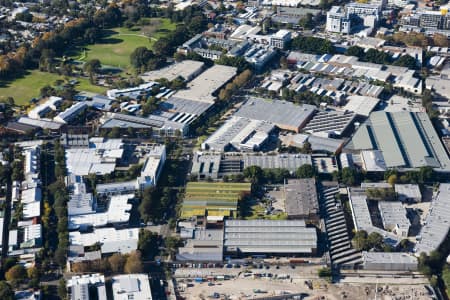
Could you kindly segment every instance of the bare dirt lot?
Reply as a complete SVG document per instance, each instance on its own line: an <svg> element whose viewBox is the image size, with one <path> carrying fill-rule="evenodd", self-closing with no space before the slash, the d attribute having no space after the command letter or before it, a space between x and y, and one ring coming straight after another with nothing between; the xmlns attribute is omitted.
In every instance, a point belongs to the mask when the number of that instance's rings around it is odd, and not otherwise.
<svg viewBox="0 0 450 300"><path fill-rule="evenodd" d="M316 299L330 300L347 299L360 299L401 300L411 299L423 300L432 299L424 285L393 285L389 286L384 284L331 284L321 279L314 279L311 281L313 289L308 288L303 279L275 279L266 277L262 278L255 278L251 277L241 277L229 280L211 283L206 282L200 283L192 283L187 284L185 280L178 282L178 287L182 287L183 291L179 293L186 299L211 299L215 296L216 299L256 299L269 296L298 293L304 293L308 295L305 299L309 300Z"/></svg>

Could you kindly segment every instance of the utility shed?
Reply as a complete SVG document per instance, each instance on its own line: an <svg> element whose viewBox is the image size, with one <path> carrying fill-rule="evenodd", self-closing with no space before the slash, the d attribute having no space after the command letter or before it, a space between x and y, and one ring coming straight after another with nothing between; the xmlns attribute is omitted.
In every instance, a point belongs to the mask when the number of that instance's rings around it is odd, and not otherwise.
<svg viewBox="0 0 450 300"><path fill-rule="evenodd" d="M303 220L228 220L225 222L224 245L224 251L229 253L240 254L276 254L309 255L313 255L317 247L317 234L315 228L308 228Z"/></svg>
<svg viewBox="0 0 450 300"><path fill-rule="evenodd" d="M318 217L319 207L318 200L315 182L315 179L311 178L303 179L291 180L284 186L285 202L285 208L289 219L307 219L311 221L318 221L319 215Z"/></svg>
<svg viewBox="0 0 450 300"><path fill-rule="evenodd" d="M396 252L371 252L363 251L362 253L363 259L363 269L367 270L388 271L417 271L418 264L417 258L413 256L406 253Z"/></svg>

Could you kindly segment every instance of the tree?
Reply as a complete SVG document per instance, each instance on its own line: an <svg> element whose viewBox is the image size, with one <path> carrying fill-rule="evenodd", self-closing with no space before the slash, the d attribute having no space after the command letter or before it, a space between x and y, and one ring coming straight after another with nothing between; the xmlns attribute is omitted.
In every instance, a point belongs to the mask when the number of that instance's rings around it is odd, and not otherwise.
<svg viewBox="0 0 450 300"><path fill-rule="evenodd" d="M150 59L154 57L154 56L153 52L145 47L137 47L130 55L130 62L133 67L138 70L147 65Z"/></svg>
<svg viewBox="0 0 450 300"><path fill-rule="evenodd" d="M346 167L347 168L343 168L341 174L341 179L343 183L350 186L354 186L356 184L360 182L360 173L356 170L354 168L350 168Z"/></svg>
<svg viewBox="0 0 450 300"><path fill-rule="evenodd" d="M0 299L5 300L13 300L15 299L14 294L14 292L12 288L8 283L4 281L0 281Z"/></svg>
<svg viewBox="0 0 450 300"><path fill-rule="evenodd" d="M17 264L9 269L5 274L5 276L6 280L12 282L16 282L26 279L27 275L26 271L24 267L24 266Z"/></svg>
<svg viewBox="0 0 450 300"><path fill-rule="evenodd" d="M66 263L67 249L68 248L59 246L56 250L54 254L54 258L56 263L60 266L63 267L65 264ZM61 243L62 242L58 243L61 244Z"/></svg>
<svg viewBox="0 0 450 300"><path fill-rule="evenodd" d="M387 182L393 187L394 187L397 181L398 180L397 175L393 174L389 176Z"/></svg>
<svg viewBox="0 0 450 300"><path fill-rule="evenodd" d="M109 133L108 136L110 138L119 138L120 136L120 128L118 127L113 127Z"/></svg>
<svg viewBox="0 0 450 300"><path fill-rule="evenodd" d="M313 14L309 13L307 13L304 17L300 18L299 22L299 26L303 27L305 29L312 29L315 27L315 23L313 19Z"/></svg>
<svg viewBox="0 0 450 300"><path fill-rule="evenodd" d="M95 74L99 73L99 72L101 68L101 64L100 60L96 59L92 59L90 60L84 64L83 69L86 72L92 77Z"/></svg>
<svg viewBox="0 0 450 300"><path fill-rule="evenodd" d="M165 245L166 248L170 255L174 254L180 245L181 247L181 241L178 237L174 236L167 236L164 241Z"/></svg>
<svg viewBox="0 0 450 300"><path fill-rule="evenodd" d="M157 190L153 187L148 187L143 191L141 202L138 208L141 218L144 222L153 221L157 220L160 216L159 211L159 203L157 197Z"/></svg>
<svg viewBox="0 0 450 300"><path fill-rule="evenodd" d="M312 147L311 143L310 143L307 141L305 141L301 149L300 150L301 153L303 153L307 154L312 153Z"/></svg>
<svg viewBox="0 0 450 300"><path fill-rule="evenodd" d="M433 36L433 42L434 46L443 47L448 47L450 46L449 41L446 35L441 34L437 33L436 32Z"/></svg>
<svg viewBox="0 0 450 300"><path fill-rule="evenodd" d="M335 49L333 44L330 40L320 38L307 36L307 37L299 35L292 40L292 50L300 50L307 53L316 54L335 54Z"/></svg>
<svg viewBox="0 0 450 300"><path fill-rule="evenodd" d="M12 267L17 264L17 259L13 257L7 257L5 261L3 266L3 270L6 272L7 271Z"/></svg>
<svg viewBox="0 0 450 300"><path fill-rule="evenodd" d="M374 248L381 249L383 245L383 238L380 234L376 232L373 232L368 235L367 240L368 243L370 248Z"/></svg>
<svg viewBox="0 0 450 300"><path fill-rule="evenodd" d="M358 46L351 46L346 50L345 55L350 56L354 56L360 58L362 58L364 55L364 49Z"/></svg>
<svg viewBox="0 0 450 300"><path fill-rule="evenodd" d="M158 252L158 236L157 234L147 230L141 229L139 234L138 249L142 254L145 258L152 260L154 259Z"/></svg>
<svg viewBox="0 0 450 300"><path fill-rule="evenodd" d="M126 261L127 260L126 257L119 253L115 253L110 257L108 259L111 269L113 273L121 273L123 272Z"/></svg>
<svg viewBox="0 0 450 300"><path fill-rule="evenodd" d="M356 250L357 249L359 251L365 250L369 250L370 248L367 239L367 232L362 230L360 230L356 232L355 235L352 240L352 244Z"/></svg>
<svg viewBox="0 0 450 300"><path fill-rule="evenodd" d="M446 288L447 297L449 295L450 291L450 268L449 264L446 264L443 269L441 277L444 284Z"/></svg>
<svg viewBox="0 0 450 300"><path fill-rule="evenodd" d="M395 66L399 66L406 67L410 69L417 69L418 65L417 67L416 59L411 56L407 54L403 55L396 61L394 63Z"/></svg>
<svg viewBox="0 0 450 300"><path fill-rule="evenodd" d="M59 297L63 300L67 299L67 295L66 282L64 278L62 278L59 280L57 292Z"/></svg>
<svg viewBox="0 0 450 300"><path fill-rule="evenodd" d="M131 274L136 273L142 273L143 271L141 256L141 255L140 251L132 251L127 258L124 268L125 273Z"/></svg>
<svg viewBox="0 0 450 300"><path fill-rule="evenodd" d="M250 65L245 59L243 56L237 56L233 57L225 55L223 55L214 63L222 65L237 67L239 73L247 69L250 69Z"/></svg>
<svg viewBox="0 0 450 300"><path fill-rule="evenodd" d="M252 183L256 184L261 183L263 176L263 170L258 166L250 166L246 168L245 168L243 172L244 176L252 181Z"/></svg>
<svg viewBox="0 0 450 300"><path fill-rule="evenodd" d="M309 164L304 164L297 169L296 173L296 177L299 178L311 178L315 176L315 170L313 166Z"/></svg>
<svg viewBox="0 0 450 300"><path fill-rule="evenodd" d="M324 277L331 277L332 273L332 272L331 268L327 267L324 267L318 270L318 276L323 278Z"/></svg>
<svg viewBox="0 0 450 300"><path fill-rule="evenodd" d="M39 269L37 267L33 266L34 267L31 267L26 270L27 272L27 274L28 278L33 279L38 279L40 275L39 273Z"/></svg>

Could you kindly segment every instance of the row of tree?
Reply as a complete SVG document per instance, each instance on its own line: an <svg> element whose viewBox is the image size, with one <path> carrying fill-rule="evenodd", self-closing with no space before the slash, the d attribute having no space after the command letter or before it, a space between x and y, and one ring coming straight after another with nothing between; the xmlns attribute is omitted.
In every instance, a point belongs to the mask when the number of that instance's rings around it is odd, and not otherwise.
<svg viewBox="0 0 450 300"><path fill-rule="evenodd" d="M274 184L283 183L284 180L288 178L311 178L316 175L316 171L313 165L305 164L297 169L295 173L291 173L289 170L281 168L273 169L263 169L258 166L250 166L244 169L243 176L254 184L264 184L269 183Z"/></svg>
<svg viewBox="0 0 450 300"><path fill-rule="evenodd" d="M352 246L359 251L367 251L371 250L384 252L388 252L392 251L391 246L385 243L382 235L376 232L373 232L369 234L363 230L358 230L355 234L352 240Z"/></svg>
<svg viewBox="0 0 450 300"><path fill-rule="evenodd" d="M320 104L324 102L330 104L334 104L334 100L330 97L325 95L320 95L309 90L299 91L292 90L287 88L283 88L282 91L282 99L299 104L309 104L313 105L320 106Z"/></svg>
<svg viewBox="0 0 450 300"><path fill-rule="evenodd" d="M428 46L449 47L450 43L446 35L436 33L431 37L429 37L423 33L411 31L412 32L403 32L399 31L390 36L386 37L387 41L398 45L415 46L424 48Z"/></svg>
<svg viewBox="0 0 450 300"><path fill-rule="evenodd" d="M252 76L252 72L250 69L246 69L246 70L237 76L236 76L232 82L227 84L224 88L221 89L218 96L219 100L224 101L230 100L233 94L235 93L241 88L250 80Z"/></svg>
<svg viewBox="0 0 450 300"><path fill-rule="evenodd" d="M58 141L54 143L53 154L52 156L51 145L47 144L41 154L41 161L44 178L46 185L43 185L44 195L44 206L42 220L44 239L44 247L43 260L51 259L61 267L65 266L69 244L68 227L67 204L69 197L64 181L66 173L65 153L62 145ZM51 169L52 165L50 163L54 158L53 172Z"/></svg>
<svg viewBox="0 0 450 300"><path fill-rule="evenodd" d="M375 63L380 64L393 64L391 65L406 67L410 69L416 69L420 66L417 65L416 59L411 56L407 54L403 55L399 58L395 60L391 55L383 51L372 48L367 50L361 47L357 46L351 46L346 50L345 55L358 57L360 61Z"/></svg>
<svg viewBox="0 0 450 300"><path fill-rule="evenodd" d="M308 36L303 36L299 35L291 41L291 50L298 50L306 53L317 54L334 54L336 51L334 46L332 42L326 39L316 37Z"/></svg>
<svg viewBox="0 0 450 300"><path fill-rule="evenodd" d="M101 259L79 262L72 264L72 271L76 273L98 272L106 274L119 274L124 272L128 274L139 273L143 273L142 256L141 252L138 250L126 255L118 253L116 253L109 257Z"/></svg>

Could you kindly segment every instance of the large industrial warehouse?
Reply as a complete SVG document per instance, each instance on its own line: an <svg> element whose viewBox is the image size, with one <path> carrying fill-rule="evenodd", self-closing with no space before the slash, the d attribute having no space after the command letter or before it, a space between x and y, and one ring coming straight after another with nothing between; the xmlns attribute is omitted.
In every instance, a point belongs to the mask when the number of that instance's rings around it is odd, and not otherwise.
<svg viewBox="0 0 450 300"><path fill-rule="evenodd" d="M422 112L416 113L408 112L404 111L391 113L381 111L372 113L366 123L360 127L353 137L347 148L353 150L371 150L376 149L381 150L383 160L387 168L395 168L406 169L417 168L427 166L432 167L436 170L446 171L450 171L450 160L440 140L438 135L426 113Z"/></svg>
<svg viewBox="0 0 450 300"><path fill-rule="evenodd" d="M293 103L285 101L264 99L260 98L254 98L252 97L245 102L235 115L237 116L255 120L261 120L269 122L284 130L299 132L307 123L312 117L316 109L315 106L306 104L302 105L297 105Z"/></svg>
<svg viewBox="0 0 450 300"><path fill-rule="evenodd" d="M317 236L316 229L307 227L303 220L227 220L225 223L224 238L224 251L229 253L240 254L270 254L275 255L279 254L306 255L312 255L316 252L317 244Z"/></svg>

